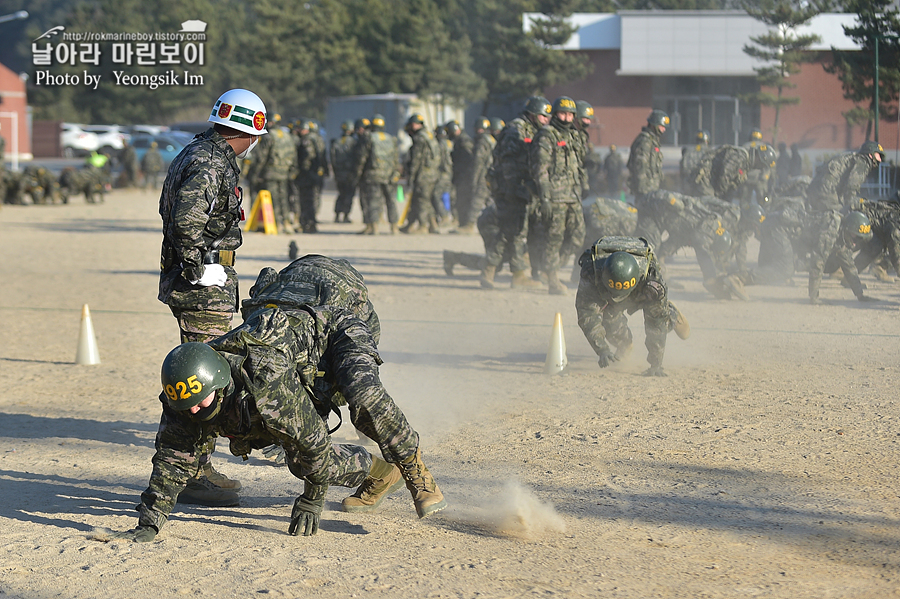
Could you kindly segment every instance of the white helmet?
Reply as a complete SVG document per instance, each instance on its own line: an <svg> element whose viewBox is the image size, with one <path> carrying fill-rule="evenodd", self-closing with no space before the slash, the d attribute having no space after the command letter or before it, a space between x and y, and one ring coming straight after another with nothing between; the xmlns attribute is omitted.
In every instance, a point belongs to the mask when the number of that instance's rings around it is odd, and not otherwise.
<svg viewBox="0 0 900 599"><path fill-rule="evenodd" d="M253 135L259 136L267 133L266 126L267 121L265 105L255 93L245 89L233 89L222 94L216 102L209 117L208 122L221 124L236 130Z"/></svg>

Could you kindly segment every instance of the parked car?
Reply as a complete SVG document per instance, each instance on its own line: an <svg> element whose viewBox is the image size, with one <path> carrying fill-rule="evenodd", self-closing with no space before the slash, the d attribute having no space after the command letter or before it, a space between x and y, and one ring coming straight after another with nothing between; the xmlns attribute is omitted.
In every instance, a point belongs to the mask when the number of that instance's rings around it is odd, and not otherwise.
<svg viewBox="0 0 900 599"><path fill-rule="evenodd" d="M60 142L63 154L67 158L85 155L100 148L100 140L96 133L85 131L81 126L71 123L62 123L61 128L61 135Z"/></svg>
<svg viewBox="0 0 900 599"><path fill-rule="evenodd" d="M181 122L173 124L170 128L171 130L184 131L193 134L203 133L213 125L206 121L198 121L196 122Z"/></svg>
<svg viewBox="0 0 900 599"><path fill-rule="evenodd" d="M151 143L155 141L164 161L166 168L184 147L193 137L191 134L179 131L168 131L157 135L137 135L131 139L131 144L134 148L139 163L150 147Z"/></svg>
<svg viewBox="0 0 900 599"><path fill-rule="evenodd" d="M168 126L148 125L139 124L137 125L132 125L126 128L127 133L133 137L143 134L146 135L159 135L169 130Z"/></svg>
<svg viewBox="0 0 900 599"><path fill-rule="evenodd" d="M119 152L123 149L125 141L130 138L130 135L126 134L122 128L116 125L87 125L82 127L85 131L97 134L99 141L99 151L110 156L117 156Z"/></svg>

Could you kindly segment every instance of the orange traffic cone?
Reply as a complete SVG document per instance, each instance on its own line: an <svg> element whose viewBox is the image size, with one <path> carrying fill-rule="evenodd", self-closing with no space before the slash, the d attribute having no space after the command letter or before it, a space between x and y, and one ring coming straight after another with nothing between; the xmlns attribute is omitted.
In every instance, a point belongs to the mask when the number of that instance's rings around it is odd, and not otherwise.
<svg viewBox="0 0 900 599"><path fill-rule="evenodd" d="M75 361L76 364L82 364L91 365L100 364L99 352L92 324L89 308L85 303L82 309L81 324L77 351Z"/></svg>
<svg viewBox="0 0 900 599"><path fill-rule="evenodd" d="M548 352L545 363L544 370L545 374L557 374L562 372L567 366L566 346L563 329L561 313L556 313L553 329L551 335Z"/></svg>

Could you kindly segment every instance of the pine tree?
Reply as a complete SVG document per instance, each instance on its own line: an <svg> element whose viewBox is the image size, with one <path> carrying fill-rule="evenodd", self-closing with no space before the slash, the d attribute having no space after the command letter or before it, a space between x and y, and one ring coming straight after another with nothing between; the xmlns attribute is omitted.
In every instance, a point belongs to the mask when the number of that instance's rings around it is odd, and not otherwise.
<svg viewBox="0 0 900 599"><path fill-rule="evenodd" d="M798 34L796 30L824 9L823 1L805 1L799 4L790 0L743 0L742 6L751 17L770 26L765 34L750 38L752 43L744 46L743 51L748 55L763 62L763 66L754 68L761 91L741 96L742 101L774 107L775 117L772 133L772 144L777 143L780 120L780 110L782 106L799 104L800 98L785 95L785 90L797 87L788 78L800 72L802 64L815 61L815 55L807 50L811 45L822 39L816 34Z"/></svg>

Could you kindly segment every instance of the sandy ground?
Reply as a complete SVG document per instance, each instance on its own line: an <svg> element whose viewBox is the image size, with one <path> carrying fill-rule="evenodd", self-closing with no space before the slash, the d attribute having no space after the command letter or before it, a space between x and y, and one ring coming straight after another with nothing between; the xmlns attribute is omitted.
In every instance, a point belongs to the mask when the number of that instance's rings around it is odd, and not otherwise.
<svg viewBox="0 0 900 599"><path fill-rule="evenodd" d="M641 318L631 317L637 343L630 359L602 372L575 321L574 298L508 290L509 272L497 276L502 290L482 291L474 271L442 272L441 249L482 252L478 236L356 236L361 224L323 224L323 235L294 236L302 252L347 258L364 274L382 321L383 381L421 435L424 455L451 507L418 521L406 490L393 494L376 514L345 514L339 508L345 489L331 488L318 536L307 538L286 535L292 500L303 490L300 482L259 454L244 463L220 443L215 464L244 485L240 508L178 507L154 543L100 542L104 531L126 530L136 525L135 505L148 477L158 414L159 363L177 341L177 323L156 297L160 229L156 193L116 191L102 205L3 206L0 216L0 597L42 598L225 597L687 597L880 598L900 595L900 490L896 475L900 451L897 401L900 286L862 277L879 303L860 304L832 279L823 285L824 306L807 305L805 279L797 275L794 287L750 287L751 302L712 301L702 288L692 253L682 254L670 262L670 276L684 287L670 292L694 328L687 342L671 335L665 363L669 378L641 378L646 362ZM261 267L286 265L288 237L247 234L238 258L243 298ZM562 312L570 369L563 377L542 374L555 313ZM89 303L102 364L74 365L82 306ZM330 222L333 194L328 194L320 218ZM334 437L356 439L347 423Z"/></svg>

